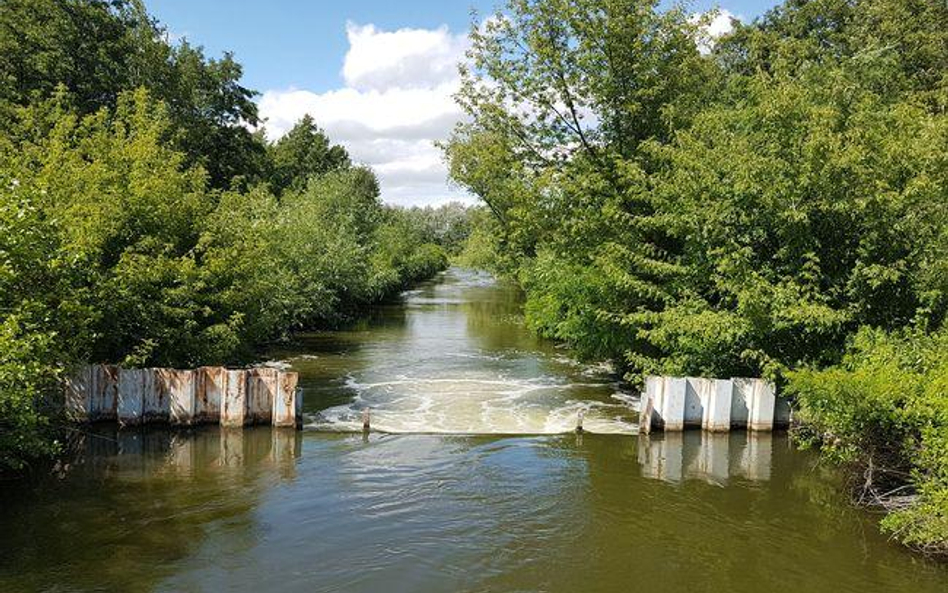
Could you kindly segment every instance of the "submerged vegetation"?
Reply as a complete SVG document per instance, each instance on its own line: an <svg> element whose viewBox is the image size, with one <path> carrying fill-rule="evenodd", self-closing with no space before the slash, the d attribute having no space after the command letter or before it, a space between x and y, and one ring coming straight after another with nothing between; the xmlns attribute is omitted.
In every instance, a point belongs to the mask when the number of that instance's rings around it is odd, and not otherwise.
<svg viewBox="0 0 948 593"><path fill-rule="evenodd" d="M948 396L944 323L948 306L948 4L923 0L788 0L752 24L735 23L731 33L709 40L705 24L680 7L662 11L653 0L510 0L504 13L472 28L472 47L458 100L469 116L445 147L453 178L483 200L491 215L477 221L463 256L517 278L525 289L527 323L540 334L567 342L585 357L614 359L633 382L648 373L720 376L763 375L777 381L795 396L809 442L865 473L858 496L894 510L883 523L900 541L931 552L948 553Z"/></svg>
<svg viewBox="0 0 948 593"><path fill-rule="evenodd" d="M162 366L238 363L252 358L261 346L294 330L336 324L351 318L360 309L444 268L459 239L428 233L427 211L406 211L381 204L375 174L357 165L307 117L274 144L247 126L259 125L253 91L240 86L241 68L229 55L214 61L186 42L170 45L163 30L136 1L11 0L0 3L0 268L0 471L18 469L56 449L51 423L58 376L82 361Z"/></svg>

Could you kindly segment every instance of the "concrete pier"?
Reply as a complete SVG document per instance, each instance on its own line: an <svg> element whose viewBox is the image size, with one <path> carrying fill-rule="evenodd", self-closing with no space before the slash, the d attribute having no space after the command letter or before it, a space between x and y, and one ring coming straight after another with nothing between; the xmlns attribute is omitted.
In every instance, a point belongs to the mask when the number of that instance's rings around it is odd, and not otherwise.
<svg viewBox="0 0 948 593"><path fill-rule="evenodd" d="M247 370L231 370L221 367L204 367L194 370L162 369L127 369L109 365L89 365L80 369L63 383L65 412L73 422L117 421L122 427L156 423L168 423L179 426L202 424L218 424L228 427L239 427L251 424L272 424L281 427L302 427L302 397L297 386L299 374L270 368L259 368Z"/></svg>
<svg viewBox="0 0 948 593"><path fill-rule="evenodd" d="M742 378L726 379L692 378L648 376L646 380L646 388L642 396L640 408L640 433L647 434L653 430L672 432L691 427L713 432L725 432L735 428L745 428L756 431L769 431L776 427L789 425L790 408L788 403L777 399L773 385L761 379Z"/></svg>

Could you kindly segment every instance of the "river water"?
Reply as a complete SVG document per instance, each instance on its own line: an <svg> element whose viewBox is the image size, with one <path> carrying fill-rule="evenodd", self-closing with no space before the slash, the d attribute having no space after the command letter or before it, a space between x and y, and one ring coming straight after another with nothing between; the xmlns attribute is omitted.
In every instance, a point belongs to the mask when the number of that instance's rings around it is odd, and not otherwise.
<svg viewBox="0 0 948 593"><path fill-rule="evenodd" d="M784 435L688 433L646 437L634 434L635 402L605 367L579 365L568 353L533 338L521 325L519 291L482 274L454 268L346 330L305 336L273 357L299 371L305 395L306 430L200 428L189 431L92 429L71 443L73 461L61 474L26 486L0 485L0 591L364 591L371 592L544 591L915 592L948 592L948 569L907 553L878 533L875 516L849 506L838 474L811 454L793 451ZM368 407L375 432L361 435L362 412ZM584 410L586 434L571 434L579 411Z"/></svg>

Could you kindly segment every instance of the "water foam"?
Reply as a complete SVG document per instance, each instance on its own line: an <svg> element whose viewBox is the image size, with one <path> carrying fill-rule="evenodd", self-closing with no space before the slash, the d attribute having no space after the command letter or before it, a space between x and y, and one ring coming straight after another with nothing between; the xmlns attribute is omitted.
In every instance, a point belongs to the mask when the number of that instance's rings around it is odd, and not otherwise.
<svg viewBox="0 0 948 593"><path fill-rule="evenodd" d="M361 382L350 376L345 384L355 395L349 403L328 408L311 417L308 426L320 430L348 432L362 430L363 410L370 407L372 428L381 432L400 433L486 434L558 434L574 431L580 411L584 416L584 428L587 432L629 434L636 432L632 396L615 392L618 386L613 382L562 382L549 377L527 379L474 377L439 378L402 376L383 381ZM579 396L579 391L588 396L591 391L610 392L606 402Z"/></svg>

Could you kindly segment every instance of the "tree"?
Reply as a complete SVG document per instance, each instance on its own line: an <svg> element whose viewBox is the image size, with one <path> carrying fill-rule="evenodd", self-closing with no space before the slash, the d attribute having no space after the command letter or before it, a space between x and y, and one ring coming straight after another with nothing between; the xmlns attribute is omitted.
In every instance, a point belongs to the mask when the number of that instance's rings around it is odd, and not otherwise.
<svg viewBox="0 0 948 593"><path fill-rule="evenodd" d="M508 3L506 12L472 30L471 68L465 71L458 100L472 121L459 127L445 149L454 179L482 198L500 222L501 246L519 260L519 275L527 290L527 322L542 334L567 341L588 356L619 358L639 371L647 367L658 353L639 335L646 323L675 297L678 242L669 234L667 218L657 211L649 186L649 175L656 167L649 144L668 141L715 94L716 66L697 51L695 27L681 9L659 12L651 0L585 0L580 2L516 0Z"/></svg>
<svg viewBox="0 0 948 593"><path fill-rule="evenodd" d="M311 116L305 115L293 128L268 148L269 157L272 163L271 187L279 194L287 190L298 191L304 189L311 178L339 170L348 169L351 165L348 153L342 146L331 144L329 138L316 124Z"/></svg>
<svg viewBox="0 0 948 593"><path fill-rule="evenodd" d="M64 88L76 113L85 115L116 106L121 93L145 86L156 100L164 101L176 130L173 139L192 165L201 164L207 171L214 188L258 181L265 175L264 146L246 127L259 124L254 92L239 84L243 69L228 53L218 60L208 60L201 49L183 41L173 47L167 40L167 33L146 11L140 0L11 0L0 3L0 111L0 128L4 112L8 119L12 108L49 98Z"/></svg>

